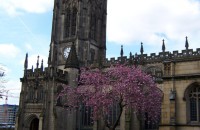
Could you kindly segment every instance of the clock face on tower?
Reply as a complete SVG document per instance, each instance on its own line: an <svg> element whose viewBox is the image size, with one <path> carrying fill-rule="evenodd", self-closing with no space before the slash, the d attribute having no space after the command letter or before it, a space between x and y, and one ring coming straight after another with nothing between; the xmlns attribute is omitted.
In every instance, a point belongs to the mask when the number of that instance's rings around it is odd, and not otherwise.
<svg viewBox="0 0 200 130"><path fill-rule="evenodd" d="M64 58L67 59L68 56L70 51L70 47L65 47L63 53Z"/></svg>

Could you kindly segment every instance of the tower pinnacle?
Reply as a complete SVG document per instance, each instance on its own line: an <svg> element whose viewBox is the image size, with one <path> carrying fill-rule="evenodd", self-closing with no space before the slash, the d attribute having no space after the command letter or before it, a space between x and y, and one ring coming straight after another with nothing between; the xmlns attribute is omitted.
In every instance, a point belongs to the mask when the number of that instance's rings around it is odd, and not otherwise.
<svg viewBox="0 0 200 130"><path fill-rule="evenodd" d="M122 58L124 53L123 50L123 45L121 45L120 57L121 56Z"/></svg>
<svg viewBox="0 0 200 130"><path fill-rule="evenodd" d="M187 51L189 47L188 39L187 35L186 38L185 45Z"/></svg>
<svg viewBox="0 0 200 130"><path fill-rule="evenodd" d="M165 51L166 48L165 47L165 40L163 38L162 50L164 53Z"/></svg>
<svg viewBox="0 0 200 130"><path fill-rule="evenodd" d="M143 47L143 43L141 41L141 48L140 51L142 55L144 51Z"/></svg>

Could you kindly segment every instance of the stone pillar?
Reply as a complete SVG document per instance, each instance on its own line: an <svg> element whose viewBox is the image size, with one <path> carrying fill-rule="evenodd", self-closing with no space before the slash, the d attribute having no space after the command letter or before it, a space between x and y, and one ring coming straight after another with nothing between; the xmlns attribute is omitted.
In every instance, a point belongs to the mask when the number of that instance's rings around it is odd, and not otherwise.
<svg viewBox="0 0 200 130"><path fill-rule="evenodd" d="M18 117L16 117L15 128L15 130L18 130Z"/></svg>
<svg viewBox="0 0 200 130"><path fill-rule="evenodd" d="M130 109L126 111L125 114L125 130L131 130L130 125L131 127L131 115L132 113Z"/></svg>
<svg viewBox="0 0 200 130"><path fill-rule="evenodd" d="M98 126L97 121L94 121L93 130L98 130Z"/></svg>
<svg viewBox="0 0 200 130"><path fill-rule="evenodd" d="M176 97L176 92L173 90L171 90L169 95L170 105L170 126L171 124L170 130L175 130L176 120L176 99L175 101Z"/></svg>
<svg viewBox="0 0 200 130"><path fill-rule="evenodd" d="M75 110L68 110L67 117L68 115L67 120L68 118L67 123L68 125L69 123L68 128L68 130L74 130L79 127L79 122L76 121L78 121L77 116L78 112ZM66 68L66 70L68 73L68 85L71 87L75 87L73 88L77 87L78 83L77 81L79 72L79 70L75 68Z"/></svg>
<svg viewBox="0 0 200 130"><path fill-rule="evenodd" d="M125 111L124 109L121 115L120 122L120 130L125 130L125 124L126 126L125 122L126 124L125 117Z"/></svg>
<svg viewBox="0 0 200 130"><path fill-rule="evenodd" d="M133 112L131 116L131 129L129 130L140 130L140 121L137 117L136 113ZM134 110L133 109L133 111L134 111Z"/></svg>
<svg viewBox="0 0 200 130"><path fill-rule="evenodd" d="M39 119L39 130L42 130L43 126L43 119L42 115Z"/></svg>
<svg viewBox="0 0 200 130"><path fill-rule="evenodd" d="M49 83L48 89L49 88L50 89L49 92L50 93L49 98L51 98L47 100L49 100L48 104L49 102L48 106L49 104L49 113L48 126L48 130L54 130L55 128L54 129L55 125L54 108L54 92L55 80L53 76L53 80L50 82Z"/></svg>

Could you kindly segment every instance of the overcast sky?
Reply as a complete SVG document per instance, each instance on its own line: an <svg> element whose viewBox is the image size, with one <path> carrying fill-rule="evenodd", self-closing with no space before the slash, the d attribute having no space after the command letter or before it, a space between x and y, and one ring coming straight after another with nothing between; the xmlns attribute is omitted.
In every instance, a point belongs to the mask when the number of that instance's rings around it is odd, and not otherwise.
<svg viewBox="0 0 200 130"><path fill-rule="evenodd" d="M196 48L200 48L200 0L108 0L107 29L107 57L118 57L120 53L120 46L124 44L124 49L125 55L129 55L130 51L134 54L140 50L140 43L144 42L144 53L150 54L151 53L157 53L161 51L162 41L165 38L166 48L167 51L179 50L179 52L185 48L185 37L188 36L189 44L189 48L196 50ZM5 85L6 89L10 90L8 95L12 96L19 97L20 88L21 84L19 78L23 77L23 66L25 55L28 51L29 55L29 69L33 64L34 68L36 65L37 55L40 55L40 62L43 58L46 67L49 48L51 31L53 3L53 0L0 0L0 64L3 65L6 72L7 83ZM8 103L13 104L18 104L18 98L14 98L8 97ZM0 99L0 104L6 103L4 99Z"/></svg>

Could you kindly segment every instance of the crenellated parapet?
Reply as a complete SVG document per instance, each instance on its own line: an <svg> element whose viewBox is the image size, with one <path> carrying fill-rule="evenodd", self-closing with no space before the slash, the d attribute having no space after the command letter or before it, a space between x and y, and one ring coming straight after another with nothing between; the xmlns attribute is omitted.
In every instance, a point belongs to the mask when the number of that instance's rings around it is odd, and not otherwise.
<svg viewBox="0 0 200 130"><path fill-rule="evenodd" d="M36 79L35 80L39 78L45 78L48 74L48 68L44 68L43 64L43 60L41 61L41 65L39 68L39 55L37 58L36 68L33 68L33 65L31 69L28 69L28 53L27 53L25 58L24 67L24 76L25 77L21 78L22 83L24 80Z"/></svg>
<svg viewBox="0 0 200 130"><path fill-rule="evenodd" d="M179 52L178 50L172 51L174 52L166 51L165 50L165 44L163 39L162 50L162 52L157 53L159 54L153 53L149 54L151 55L145 54L143 54L144 50L143 45L143 43L141 43L141 48L140 50L141 54L137 54L136 52L135 56L130 53L130 56L123 56L123 45L121 48L120 53L120 57L107 59L104 61L104 65L106 66L110 66L111 64L124 63L128 64L129 63L141 65L148 64L161 63L165 61L181 62L190 61L199 60L200 58L200 48L195 49L197 50L189 49L188 50L189 45L187 37L186 36L186 40L185 45L186 49Z"/></svg>
<svg viewBox="0 0 200 130"><path fill-rule="evenodd" d="M115 64L122 64L133 65L141 67L144 71L152 75L157 83L162 83L163 79L167 79L170 80L174 78L195 77L199 76L199 72L189 72L192 73L187 75L185 74L177 71L180 71L178 70L180 66L186 66L191 62L199 61L200 59L200 48L194 49L196 50L190 49L189 50L189 45L187 37L186 36L185 49L180 51L176 50L172 51L172 52L164 50L166 49L165 44L163 39L162 50L162 51L158 53L150 53L150 55L144 53L144 50L143 43L141 43L140 54L131 55L133 54L131 52L129 56L124 56L123 46L121 46L120 55L120 57L107 59L103 62L103 67L108 67ZM193 69L196 66L194 65ZM194 63L197 64L199 63ZM176 75L175 73L176 70Z"/></svg>
<svg viewBox="0 0 200 130"><path fill-rule="evenodd" d="M141 60L144 60L144 62L149 64L153 63L162 62L166 60L180 61L187 61L200 59L200 48L195 49L197 50L189 49L188 51L186 50L182 50L181 52L177 51L178 50L172 52L172 53L168 51L166 52L159 52L158 54L154 53L152 53L149 55L146 54L140 55L129 57L126 56L120 57L115 58L113 57L109 59L106 59L104 63L105 65L109 65L114 64L121 63L121 61L125 61L123 62L128 63L132 60L132 61L137 60L139 64Z"/></svg>
<svg viewBox="0 0 200 130"><path fill-rule="evenodd" d="M41 70L41 68L37 68L33 70L34 69L31 69L25 70L27 71L27 75L25 76L29 79L37 77L35 76L42 77L46 76L46 73L48 68L45 68L45 70Z"/></svg>

